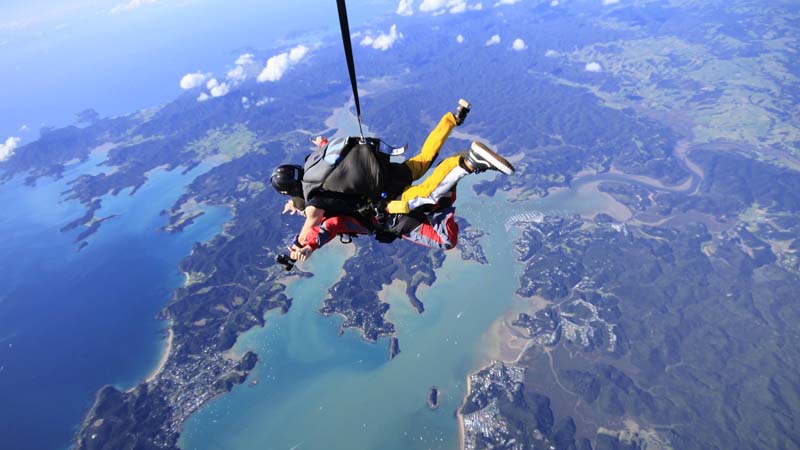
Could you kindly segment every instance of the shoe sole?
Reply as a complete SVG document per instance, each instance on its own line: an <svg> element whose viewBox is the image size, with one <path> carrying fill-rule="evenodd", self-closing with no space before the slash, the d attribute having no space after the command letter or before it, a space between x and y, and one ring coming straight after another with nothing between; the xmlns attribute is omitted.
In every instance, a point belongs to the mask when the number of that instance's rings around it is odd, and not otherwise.
<svg viewBox="0 0 800 450"><path fill-rule="evenodd" d="M471 145L472 151L485 160L492 166L501 172L507 175L511 175L515 170L513 166L504 158L488 148L487 146L479 142L475 141Z"/></svg>
<svg viewBox="0 0 800 450"><path fill-rule="evenodd" d="M458 104L460 106L464 108L469 109L471 108L471 103L464 99L459 99Z"/></svg>

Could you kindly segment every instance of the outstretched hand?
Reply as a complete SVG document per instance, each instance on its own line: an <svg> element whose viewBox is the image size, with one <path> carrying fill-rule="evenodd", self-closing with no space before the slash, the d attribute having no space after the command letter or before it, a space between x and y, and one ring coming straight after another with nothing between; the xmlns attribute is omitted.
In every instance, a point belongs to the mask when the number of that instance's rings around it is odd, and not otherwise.
<svg viewBox="0 0 800 450"><path fill-rule="evenodd" d="M310 138L310 141L315 145L321 148L328 144L329 140L326 137L322 136L317 136L314 138Z"/></svg>
<svg viewBox="0 0 800 450"><path fill-rule="evenodd" d="M308 245L306 245L301 248L296 246L289 247L290 258L296 261L306 261L313 251L313 249Z"/></svg>
<svg viewBox="0 0 800 450"><path fill-rule="evenodd" d="M289 213L291 215L304 215L302 210L295 207L293 202L292 199L289 199L284 206L282 213L283 214Z"/></svg>

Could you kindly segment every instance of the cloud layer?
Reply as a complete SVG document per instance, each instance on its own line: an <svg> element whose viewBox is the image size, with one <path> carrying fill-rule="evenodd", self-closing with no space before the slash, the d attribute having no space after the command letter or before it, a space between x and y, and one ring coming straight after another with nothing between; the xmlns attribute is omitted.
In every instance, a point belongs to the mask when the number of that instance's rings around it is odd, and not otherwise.
<svg viewBox="0 0 800 450"><path fill-rule="evenodd" d="M0 143L0 161L4 161L13 155L14 151L17 147L21 139L17 137L9 137L4 143Z"/></svg>
<svg viewBox="0 0 800 450"><path fill-rule="evenodd" d="M521 38L518 38L513 41L512 45L512 49L516 51L521 51L526 49L527 47L525 43Z"/></svg>
<svg viewBox="0 0 800 450"><path fill-rule="evenodd" d="M487 46L491 46L499 44L501 41L501 39L499 35L495 34L488 39L485 44Z"/></svg>

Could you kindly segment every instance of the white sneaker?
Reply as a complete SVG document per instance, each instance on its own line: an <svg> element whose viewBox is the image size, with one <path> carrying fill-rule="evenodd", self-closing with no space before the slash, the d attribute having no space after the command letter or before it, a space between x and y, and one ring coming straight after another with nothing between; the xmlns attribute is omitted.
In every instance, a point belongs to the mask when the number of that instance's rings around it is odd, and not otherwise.
<svg viewBox="0 0 800 450"><path fill-rule="evenodd" d="M515 169L507 160L490 149L484 144L473 140L470 150L466 156L467 164L472 168L474 173L479 173L488 170L494 170L499 171L507 175L514 173Z"/></svg>

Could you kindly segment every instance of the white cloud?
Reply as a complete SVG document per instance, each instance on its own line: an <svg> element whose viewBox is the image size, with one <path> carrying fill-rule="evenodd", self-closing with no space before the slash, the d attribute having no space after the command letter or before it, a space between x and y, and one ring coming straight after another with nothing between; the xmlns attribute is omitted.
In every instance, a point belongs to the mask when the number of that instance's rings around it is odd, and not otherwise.
<svg viewBox="0 0 800 450"><path fill-rule="evenodd" d="M423 0L419 7L420 12L430 12L436 15L440 15L449 11L452 14L457 14L465 12L467 10L482 10L482 4L478 3L471 5L467 3L467 0Z"/></svg>
<svg viewBox="0 0 800 450"><path fill-rule="evenodd" d="M6 160L13 155L14 151L17 147L21 139L17 137L9 137L4 143L0 143L0 161Z"/></svg>
<svg viewBox="0 0 800 450"><path fill-rule="evenodd" d="M425 12L430 12L439 10L444 8L447 4L447 0L423 0L419 8L420 11Z"/></svg>
<svg viewBox="0 0 800 450"><path fill-rule="evenodd" d="M269 103L271 103L276 100L275 99L274 97L264 97L256 102L256 106L259 107L263 106Z"/></svg>
<svg viewBox="0 0 800 450"><path fill-rule="evenodd" d="M203 85L207 78L207 74L197 72L195 73L190 73L183 76L180 81L180 87L185 90L193 89L199 87Z"/></svg>
<svg viewBox="0 0 800 450"><path fill-rule="evenodd" d="M495 34L490 38L486 41L485 45L488 46L496 45L500 43L501 39L499 35Z"/></svg>
<svg viewBox="0 0 800 450"><path fill-rule="evenodd" d="M602 0L602 3L604 6L611 5L619 3L619 0Z"/></svg>
<svg viewBox="0 0 800 450"><path fill-rule="evenodd" d="M126 3L119 4L111 9L110 12L112 14L120 14L126 12L131 11L140 7L147 4L153 4L157 2L157 0L131 0Z"/></svg>
<svg viewBox="0 0 800 450"><path fill-rule="evenodd" d="M219 86L219 84L218 80L215 79L217 78L212 78L208 80L206 84L206 88L210 90L218 86Z"/></svg>
<svg viewBox="0 0 800 450"><path fill-rule="evenodd" d="M203 102L211 98L207 93L204 92L200 94L197 99L198 102Z"/></svg>
<svg viewBox="0 0 800 450"><path fill-rule="evenodd" d="M28 125L27 124L23 124L20 128L21 133L22 132L25 132L29 130L30 129Z"/></svg>
<svg viewBox="0 0 800 450"><path fill-rule="evenodd" d="M451 2L447 5L450 7L449 11L451 14L455 14L462 13L466 11L467 5L466 0L457 0L453 2Z"/></svg>
<svg viewBox="0 0 800 450"><path fill-rule="evenodd" d="M512 46L513 50L520 51L525 50L527 47L525 43L522 39L518 38L513 41Z"/></svg>
<svg viewBox="0 0 800 450"><path fill-rule="evenodd" d="M311 50L303 45L299 45L287 51L273 56L268 59L265 66L258 75L257 82L272 82L280 80L291 66L295 65L305 58Z"/></svg>
<svg viewBox="0 0 800 450"><path fill-rule="evenodd" d="M456 37L456 41L460 44L462 44L464 41L464 36L460 34Z"/></svg>
<svg viewBox="0 0 800 450"><path fill-rule="evenodd" d="M244 67L238 64L235 68L230 70L226 75L229 80L236 82L240 82L244 81L247 77Z"/></svg>
<svg viewBox="0 0 800 450"><path fill-rule="evenodd" d="M494 6L497 7L503 5L512 5L517 3L522 0L500 0L496 2Z"/></svg>
<svg viewBox="0 0 800 450"><path fill-rule="evenodd" d="M241 103L244 109L249 109L254 106L256 107L260 107L275 101L275 97L264 97L260 99L255 102L252 101L254 100L245 96L241 98Z"/></svg>
<svg viewBox="0 0 800 450"><path fill-rule="evenodd" d="M602 66L597 62L590 62L585 65L585 70L591 72L601 72L602 70Z"/></svg>
<svg viewBox="0 0 800 450"><path fill-rule="evenodd" d="M255 76L261 71L254 59L254 55L250 53L245 53L238 57L235 62L235 67L227 72L226 76L228 80L237 85L246 80L250 76Z"/></svg>
<svg viewBox="0 0 800 450"><path fill-rule="evenodd" d="M544 56L550 58L558 57L560 54L559 52L551 49L549 49L546 51Z"/></svg>
<svg viewBox="0 0 800 450"><path fill-rule="evenodd" d="M309 49L303 45L298 45L290 50L289 55L289 59L291 63L296 63L302 60L308 53Z"/></svg>
<svg viewBox="0 0 800 450"><path fill-rule="evenodd" d="M559 5L559 0L553 0L550 2L550 6L552 7L555 7Z"/></svg>
<svg viewBox="0 0 800 450"><path fill-rule="evenodd" d="M246 66L248 65L255 64L254 57L254 55L250 53L247 53L240 55L234 63L238 66Z"/></svg>
<svg viewBox="0 0 800 450"><path fill-rule="evenodd" d="M227 83L216 84L213 88L212 86L209 91L212 97L221 97L226 95L230 92L231 86Z"/></svg>
<svg viewBox="0 0 800 450"><path fill-rule="evenodd" d="M388 34L381 34L374 38L369 35L365 36L360 43L361 46L370 46L377 50L385 51L392 47L397 40L403 37L403 35L397 31L397 27L394 23L390 28L390 29Z"/></svg>
<svg viewBox="0 0 800 450"><path fill-rule="evenodd" d="M400 0L398 7L396 11L396 14L404 16L409 16L413 15L413 0Z"/></svg>
<svg viewBox="0 0 800 450"><path fill-rule="evenodd" d="M268 59L266 65L257 78L257 82L264 82L268 81L272 82L280 80L288 69L289 67L289 55L287 51L273 56Z"/></svg>

